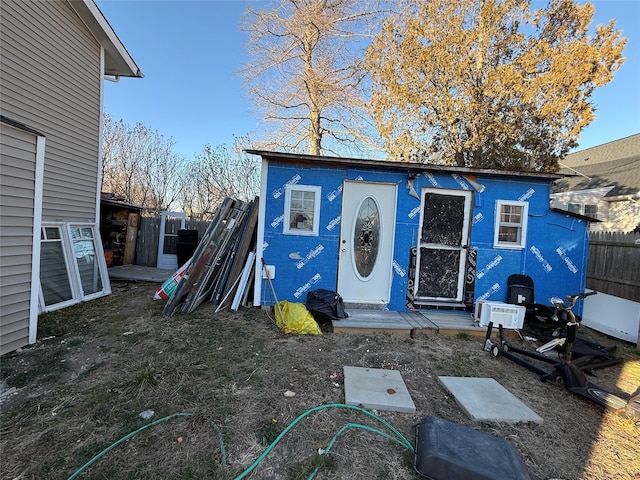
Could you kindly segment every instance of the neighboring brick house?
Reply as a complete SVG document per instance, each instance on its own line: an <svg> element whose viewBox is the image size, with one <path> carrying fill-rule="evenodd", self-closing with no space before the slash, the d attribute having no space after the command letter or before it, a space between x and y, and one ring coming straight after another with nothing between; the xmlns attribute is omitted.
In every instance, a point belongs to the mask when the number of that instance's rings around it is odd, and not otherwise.
<svg viewBox="0 0 640 480"><path fill-rule="evenodd" d="M590 225L590 231L613 232L631 232L640 228L640 133L570 154L560 162L561 169L559 173L575 175L553 182L551 198L552 206L598 219Z"/></svg>

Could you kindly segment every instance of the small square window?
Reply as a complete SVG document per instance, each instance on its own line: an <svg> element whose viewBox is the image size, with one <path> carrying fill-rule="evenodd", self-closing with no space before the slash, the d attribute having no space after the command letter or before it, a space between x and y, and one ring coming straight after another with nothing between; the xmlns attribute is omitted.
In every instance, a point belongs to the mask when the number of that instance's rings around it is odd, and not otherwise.
<svg viewBox="0 0 640 480"><path fill-rule="evenodd" d="M319 229L320 193L322 188L318 186L292 185L285 188L285 210L284 233L298 235L318 235Z"/></svg>
<svg viewBox="0 0 640 480"><path fill-rule="evenodd" d="M512 202L500 200L496 202L496 219L494 237L494 247L501 248L510 248L521 249L525 247L528 212L528 202Z"/></svg>
<svg viewBox="0 0 640 480"><path fill-rule="evenodd" d="M581 214L582 214L582 204L570 203L568 205L568 211L572 213Z"/></svg>
<svg viewBox="0 0 640 480"><path fill-rule="evenodd" d="M584 215L593 218L598 218L598 207L597 205L585 204L584 207Z"/></svg>

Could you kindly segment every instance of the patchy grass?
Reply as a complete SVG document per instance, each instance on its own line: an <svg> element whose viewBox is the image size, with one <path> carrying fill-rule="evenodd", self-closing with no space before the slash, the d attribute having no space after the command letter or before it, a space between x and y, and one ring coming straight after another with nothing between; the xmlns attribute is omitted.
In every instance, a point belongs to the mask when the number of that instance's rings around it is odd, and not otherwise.
<svg viewBox="0 0 640 480"><path fill-rule="evenodd" d="M63 373L69 370L66 360L66 350L63 346L57 345L52 348L35 348L29 362L19 362L13 365L8 362L2 362L2 378L6 378L6 384L11 387L21 388L26 386L35 381L44 383L53 384L58 381Z"/></svg>
<svg viewBox="0 0 640 480"><path fill-rule="evenodd" d="M165 420L130 437L86 469L79 478L102 479L138 478L153 479L234 479L253 464L255 468L246 478L305 479L317 469L321 479L417 479L410 451L367 430L348 430L337 439L329 455L318 455L344 424L361 423L377 428L381 425L352 410L326 409L310 414L293 427L259 464L254 463L271 442L300 415L318 405L343 402L343 365L400 370L418 410L416 414L376 412L413 443L414 427L424 416L435 415L511 441L517 447L533 479L561 478L566 480L631 479L640 471L637 448L640 437L637 423L603 409L554 385L540 382L536 375L504 359L496 359L482 349L483 339L467 335L406 338L383 334L365 335L334 334L324 325L322 336L284 336L266 313L256 308L215 313L212 305L204 304L191 314L162 318L164 302L151 300L157 285L117 283L111 296L41 316L38 343L1 358L0 378L19 392L1 404L2 478L66 479L97 454L139 429L177 413L188 413ZM472 423L436 379L441 375L493 377L544 418L544 424ZM614 343L625 363L595 372L591 381L620 396L628 397L640 387L640 358L634 346L608 338L584 328L578 334L607 345ZM141 412L154 411L151 418L143 419ZM289 399L282 394L288 389L296 394ZM533 347L525 342L514 342L526 349Z"/></svg>

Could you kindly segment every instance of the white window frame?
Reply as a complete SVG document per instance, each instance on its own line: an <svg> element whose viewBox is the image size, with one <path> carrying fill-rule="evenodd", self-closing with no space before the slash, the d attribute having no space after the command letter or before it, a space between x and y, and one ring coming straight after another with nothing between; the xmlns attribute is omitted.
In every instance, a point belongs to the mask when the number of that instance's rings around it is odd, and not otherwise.
<svg viewBox="0 0 640 480"><path fill-rule="evenodd" d="M594 203L581 203L569 202L567 208L568 211L574 213L591 217L592 218L599 218L600 214L600 209L598 204ZM587 212L587 207L591 207L596 209L595 215L589 214Z"/></svg>
<svg viewBox="0 0 640 480"><path fill-rule="evenodd" d="M105 257L101 242L101 237L99 233L98 228L95 224L83 223L68 223L67 228L69 241L69 245L72 261L77 277L77 285L79 289L78 293L82 301L86 301L101 297L110 292L110 287ZM81 230L86 229L91 229L91 238L93 245L93 253L95 257L96 265L102 286L101 290L91 293L85 293L83 288L82 281L78 267L78 262L73 245L73 237L70 230L75 227ZM86 239L87 237L81 236L80 239Z"/></svg>
<svg viewBox="0 0 640 480"><path fill-rule="evenodd" d="M517 201L497 200L495 214L494 237L493 248L513 249L524 249L526 244L528 217L528 202ZM501 219L502 210L503 206L517 206L522 207L521 221L520 223L510 222L503 222ZM518 242L507 242L499 240L500 227L515 227L520 229L520 236Z"/></svg>
<svg viewBox="0 0 640 480"><path fill-rule="evenodd" d="M96 225L92 223L87 223L75 222L71 223L57 222L42 222L41 229L52 228L58 228L60 233L65 266L69 282L71 288L72 298L68 300L54 304L46 305L41 287L39 296L41 312L48 312L60 309L83 301L87 301L107 295L111 293L106 262L100 239L99 231ZM102 286L102 290L94 293L85 294L83 290L81 278L73 248L73 242L71 231L72 227L85 228L90 228L92 231L94 247L95 260L99 269L99 273Z"/></svg>
<svg viewBox="0 0 640 480"><path fill-rule="evenodd" d="M295 185L286 185L285 187L283 233L290 235L315 236L319 235L319 227L321 195L321 186L299 185ZM293 228L290 226L291 204L291 197L293 191L314 192L315 196L313 215L313 223L311 229L301 228Z"/></svg>
<svg viewBox="0 0 640 480"><path fill-rule="evenodd" d="M570 202L567 205L567 211L578 214L583 214L584 206L584 205L580 203Z"/></svg>
<svg viewBox="0 0 640 480"><path fill-rule="evenodd" d="M61 247L67 278L71 294L71 298L57 303L46 305L42 287L40 286L39 298L40 308L40 312L47 312L56 310L79 303L76 297L77 286L75 284L75 279L76 275L73 272L73 263L70 259L68 240L67 230L64 223L50 223L42 222L41 227L42 232L40 241L42 246L43 243L59 243ZM44 238L46 229L54 228L58 230L60 239L50 239ZM40 276L44 272L40 268ZM45 250L41 247L41 253Z"/></svg>

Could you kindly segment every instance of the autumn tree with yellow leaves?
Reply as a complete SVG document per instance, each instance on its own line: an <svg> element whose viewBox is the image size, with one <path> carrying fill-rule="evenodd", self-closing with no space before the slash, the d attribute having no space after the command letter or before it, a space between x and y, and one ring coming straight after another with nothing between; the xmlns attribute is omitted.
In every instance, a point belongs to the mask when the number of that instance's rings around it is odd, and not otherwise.
<svg viewBox="0 0 640 480"><path fill-rule="evenodd" d="M595 119L595 109L591 97L595 89L607 84L624 61L622 54L626 42L613 22L590 29L594 8L590 3L579 5L571 0L553 0L543 9L532 11L530 0L409 0L403 2L396 13L387 18L380 33L368 48L367 65L373 80L371 112L391 158L398 160L515 170L555 171L559 160L575 145L581 131Z"/></svg>

